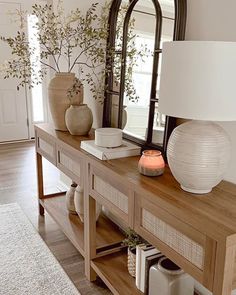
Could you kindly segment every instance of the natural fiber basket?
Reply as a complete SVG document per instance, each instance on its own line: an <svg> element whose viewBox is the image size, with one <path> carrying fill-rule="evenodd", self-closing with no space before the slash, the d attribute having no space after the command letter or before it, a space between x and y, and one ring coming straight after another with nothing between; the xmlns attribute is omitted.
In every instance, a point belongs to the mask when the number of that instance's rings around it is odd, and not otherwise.
<svg viewBox="0 0 236 295"><path fill-rule="evenodd" d="M127 264L129 273L132 277L136 277L136 254L132 253L130 249L128 247L128 259Z"/></svg>

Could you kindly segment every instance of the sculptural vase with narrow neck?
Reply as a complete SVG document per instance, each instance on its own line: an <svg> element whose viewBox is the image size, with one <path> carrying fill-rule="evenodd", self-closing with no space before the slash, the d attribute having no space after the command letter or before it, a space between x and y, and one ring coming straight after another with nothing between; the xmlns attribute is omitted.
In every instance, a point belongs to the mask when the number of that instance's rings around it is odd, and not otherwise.
<svg viewBox="0 0 236 295"><path fill-rule="evenodd" d="M62 131L68 131L65 122L65 113L68 108L71 104L78 105L83 102L83 87L81 87L81 92L77 93L70 98L68 96L68 92L73 86L76 82L76 78L74 73L56 73L54 78L52 78L49 84L48 89L48 93L49 105L51 114L55 129Z"/></svg>

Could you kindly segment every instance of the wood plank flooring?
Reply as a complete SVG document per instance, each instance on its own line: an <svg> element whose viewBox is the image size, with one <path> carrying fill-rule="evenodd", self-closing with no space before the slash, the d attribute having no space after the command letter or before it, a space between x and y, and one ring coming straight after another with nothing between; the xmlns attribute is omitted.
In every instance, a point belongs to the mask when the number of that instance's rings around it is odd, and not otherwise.
<svg viewBox="0 0 236 295"><path fill-rule="evenodd" d="M47 214L43 217L38 216L37 199L36 169L35 164L35 151L33 142L27 142L25 143L17 143L0 145L0 204L17 202L21 207L32 223L36 228L52 252L82 295L88 295L111 294L104 284L98 279L95 283L91 283L85 278L84 271L84 262L82 257L54 222ZM60 191L59 178L59 171L44 159L45 192L50 193L55 192L55 188Z"/></svg>

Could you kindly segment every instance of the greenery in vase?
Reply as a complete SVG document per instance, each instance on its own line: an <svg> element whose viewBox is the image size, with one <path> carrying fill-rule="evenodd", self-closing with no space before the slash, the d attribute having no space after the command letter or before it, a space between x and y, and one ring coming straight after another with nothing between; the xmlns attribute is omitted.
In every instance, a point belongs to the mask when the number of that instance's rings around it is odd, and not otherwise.
<svg viewBox="0 0 236 295"><path fill-rule="evenodd" d="M66 16L62 6L62 1L60 1L55 11L51 5L33 5L31 14L36 20L32 26L36 35L36 39L40 47L40 52L38 56L35 56L36 47L33 41L28 39L26 31L29 12L25 11L16 11L15 16L19 23L19 29L15 37L8 37L0 36L0 40L7 43L11 49L12 58L5 63L1 70L5 79L10 78L15 78L19 80L18 88L26 85L30 88L41 83L49 70L60 73L62 71L61 66L62 62L68 66L66 70L69 74L74 71L78 75L73 86L68 92L68 99L72 98L74 94L78 94L81 90L81 82L88 84L94 98L101 102L103 101L104 93L107 89L105 82L106 75L112 74L115 82L119 84L120 80L121 62L121 55L116 55L115 51L121 48L123 37L123 23L125 14L127 10L127 5L121 5L116 31L116 48L109 48L106 52L106 44L108 32L107 23L111 1L108 1L102 9L100 15L97 14L98 3L93 3L84 15L78 8L72 11ZM149 53L145 46L140 50L136 49L134 40L136 36L133 32L135 20L131 18L128 36L127 60L125 88L126 94L131 101L137 101L138 97L134 88L132 78L132 72L135 65ZM106 57L110 57L111 63L105 67Z"/></svg>
<svg viewBox="0 0 236 295"><path fill-rule="evenodd" d="M123 240L122 245L127 246L133 252L135 252L136 246L145 242L145 240L140 237L135 231L129 228L125 233L126 237L126 238Z"/></svg>
<svg viewBox="0 0 236 295"><path fill-rule="evenodd" d="M47 73L48 68L59 73L62 71L61 66L62 62L67 65L67 73L78 71L79 78L82 82L86 81L90 85L90 89L96 98L94 84L90 82L92 76L94 80L99 80L102 65L104 65L104 52L107 36L107 22L104 14L98 16L97 12L96 14L98 3L93 3L84 15L78 8L70 12L66 17L60 0L56 13L51 5L33 5L31 15L35 17L37 21L33 24L33 28L37 33L37 41L40 47L40 55L32 59L36 50L35 44L29 40L26 34L27 18L29 13L25 11L16 11L16 15L19 22L19 29L15 37L7 37L1 36L0 39L8 44L11 49L12 57L10 60L6 61L2 70L5 79L10 78L16 78L20 81L18 87L28 85L30 88L40 83ZM70 97L73 91L77 93L80 89L80 83L74 85L69 94Z"/></svg>

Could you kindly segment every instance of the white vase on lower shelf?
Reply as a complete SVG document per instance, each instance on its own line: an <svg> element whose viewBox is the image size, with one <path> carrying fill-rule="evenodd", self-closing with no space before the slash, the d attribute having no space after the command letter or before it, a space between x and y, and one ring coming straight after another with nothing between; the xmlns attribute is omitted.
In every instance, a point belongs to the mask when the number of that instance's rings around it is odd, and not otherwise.
<svg viewBox="0 0 236 295"><path fill-rule="evenodd" d="M78 185L75 190L74 199L75 209L82 223L84 223L84 192L82 187ZM97 221L101 212L102 208L101 204L100 204L96 202L96 221Z"/></svg>
<svg viewBox="0 0 236 295"><path fill-rule="evenodd" d="M70 187L70 188L66 193L66 204L68 211L72 214L77 214L76 212L74 200L75 191L77 186L77 184L73 182Z"/></svg>

